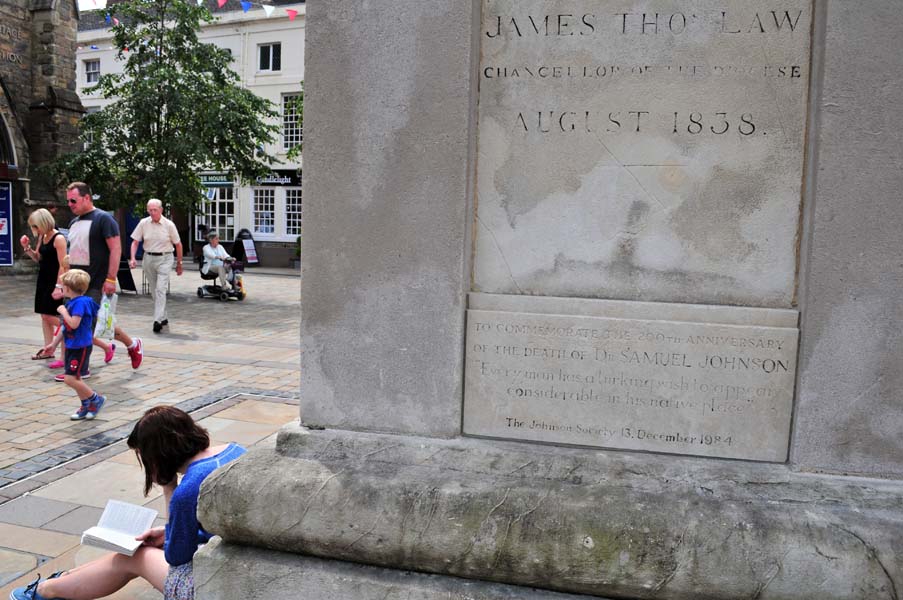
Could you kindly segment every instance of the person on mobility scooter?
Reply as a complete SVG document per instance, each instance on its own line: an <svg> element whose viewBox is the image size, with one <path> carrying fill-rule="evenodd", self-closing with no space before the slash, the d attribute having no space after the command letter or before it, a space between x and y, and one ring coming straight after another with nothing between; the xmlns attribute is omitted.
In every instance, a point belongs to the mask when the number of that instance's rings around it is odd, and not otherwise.
<svg viewBox="0 0 903 600"><path fill-rule="evenodd" d="M205 285L198 288L197 295L201 298L218 298L223 301L233 298L243 301L246 295L240 273L242 269L242 264L229 255L219 241L219 236L214 230L207 234L208 244L204 246L203 251L204 261L201 268L201 277L205 280L219 280L220 284Z"/></svg>

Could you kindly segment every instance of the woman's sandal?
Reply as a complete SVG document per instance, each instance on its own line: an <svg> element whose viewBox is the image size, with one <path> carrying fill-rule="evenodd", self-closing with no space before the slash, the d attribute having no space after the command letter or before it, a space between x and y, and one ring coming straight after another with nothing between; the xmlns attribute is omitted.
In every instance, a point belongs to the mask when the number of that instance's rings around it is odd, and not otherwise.
<svg viewBox="0 0 903 600"><path fill-rule="evenodd" d="M31 360L41 360L50 359L54 358L54 354L46 354L42 351L44 350L39 350L36 354L31 357Z"/></svg>

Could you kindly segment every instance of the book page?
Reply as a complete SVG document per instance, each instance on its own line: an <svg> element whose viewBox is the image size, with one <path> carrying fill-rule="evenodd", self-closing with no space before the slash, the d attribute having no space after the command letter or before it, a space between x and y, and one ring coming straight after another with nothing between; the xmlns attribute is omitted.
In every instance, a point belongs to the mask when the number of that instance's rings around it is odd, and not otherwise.
<svg viewBox="0 0 903 600"><path fill-rule="evenodd" d="M135 539L135 536L118 531L103 528L95 526L85 531L81 540L82 543L120 552L131 555L143 543Z"/></svg>
<svg viewBox="0 0 903 600"><path fill-rule="evenodd" d="M98 524L98 527L122 532L133 537L138 535L149 529L157 515L157 511L152 509L115 500L108 500L107 504Z"/></svg>

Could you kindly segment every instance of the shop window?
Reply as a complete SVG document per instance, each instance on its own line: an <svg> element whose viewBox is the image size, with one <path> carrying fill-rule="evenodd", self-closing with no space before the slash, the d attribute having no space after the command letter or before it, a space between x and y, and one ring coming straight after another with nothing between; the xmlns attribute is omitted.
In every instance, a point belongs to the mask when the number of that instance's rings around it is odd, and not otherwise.
<svg viewBox="0 0 903 600"><path fill-rule="evenodd" d="M85 82L89 84L93 84L98 82L100 77L100 60L98 59L84 60Z"/></svg>
<svg viewBox="0 0 903 600"><path fill-rule="evenodd" d="M275 234L275 188L255 188L253 191L253 218L254 232L262 234Z"/></svg>
<svg viewBox="0 0 903 600"><path fill-rule="evenodd" d="M285 210L286 218L286 235L296 236L301 234L302 212L302 188L285 188L286 198Z"/></svg>
<svg viewBox="0 0 903 600"><path fill-rule="evenodd" d="M281 71L281 43L271 43L269 44L263 44L258 46L259 54L259 63L258 70L267 72L272 71Z"/></svg>
<svg viewBox="0 0 903 600"><path fill-rule="evenodd" d="M197 219L198 224L206 224L208 232L214 230L219 234L221 242L233 241L235 236L235 200L234 187L213 187L207 188L207 197L201 207L201 213ZM200 228L196 228L198 232L200 238ZM205 244L206 240L198 239Z"/></svg>

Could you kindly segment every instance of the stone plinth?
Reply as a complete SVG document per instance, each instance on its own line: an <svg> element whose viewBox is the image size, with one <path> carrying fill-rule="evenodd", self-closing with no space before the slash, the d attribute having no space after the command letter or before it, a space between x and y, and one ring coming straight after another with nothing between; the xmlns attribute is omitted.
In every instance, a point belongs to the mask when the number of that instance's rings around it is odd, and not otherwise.
<svg viewBox="0 0 903 600"><path fill-rule="evenodd" d="M444 600L580 600L586 597L521 587L472 581L464 579L393 570L320 559L288 553L269 552L251 547L229 544L214 540L195 554L193 565L197 596L202 597L223 597L235 595L245 598L266 598L270 600L295 600L301 595L314 597L318 600L409 600L413 598L440 598Z"/></svg>
<svg viewBox="0 0 903 600"><path fill-rule="evenodd" d="M502 584L564 594L678 600L899 598L903 584L903 446L898 398L901 379L900 159L903 143L897 124L899 44L903 31L898 2L786 1L779 6L737 1L629 2L472 0L403 2L391 10L360 0L309 4L306 125L302 419L313 430L286 429L277 449L240 460L208 481L199 508L202 522L227 540L199 561L202 574L267 570L291 576L284 553L296 553L301 576L343 599L381 592L435 600L457 596L444 577L469 579L468 598L494 598L491 586ZM461 435L502 437L515 404L501 402L543 342L553 363L532 371L559 377L577 404L533 402L530 417L601 429L613 412L587 406L580 388L592 371L565 368L560 351L634 356L646 365L622 379L679 388L641 398L660 403L656 426L726 426L744 436L743 452L702 457L665 454L659 437L616 450L571 437L510 435L516 442ZM703 382L720 386L719 408L744 410L708 421L682 421L683 381L670 371L699 369L699 356L685 349L691 336L718 340L720 367L742 365L741 375ZM255 591L202 580L200 600L246 598ZM746 380L746 365L786 364L779 381ZM652 430L646 414L621 408L619 428ZM572 330L620 337L607 344L547 335ZM495 353L487 378L471 378L476 353ZM242 562L237 544L255 546L254 562ZM522 329L482 331L477 324L512 324ZM414 572L440 578L432 588Z"/></svg>
<svg viewBox="0 0 903 600"><path fill-rule="evenodd" d="M791 474L784 467L724 461L597 452L477 440L453 441L333 431L306 432L297 427L281 431L277 451L254 452L213 475L204 485L198 516L205 526L229 542L330 559L573 593L630 598L682 599L753 597L767 588L767 597L790 599L836 599L893 597L895 583L903 574L903 565L895 558L903 553L903 488L897 483ZM237 571L237 556L220 564Z"/></svg>

